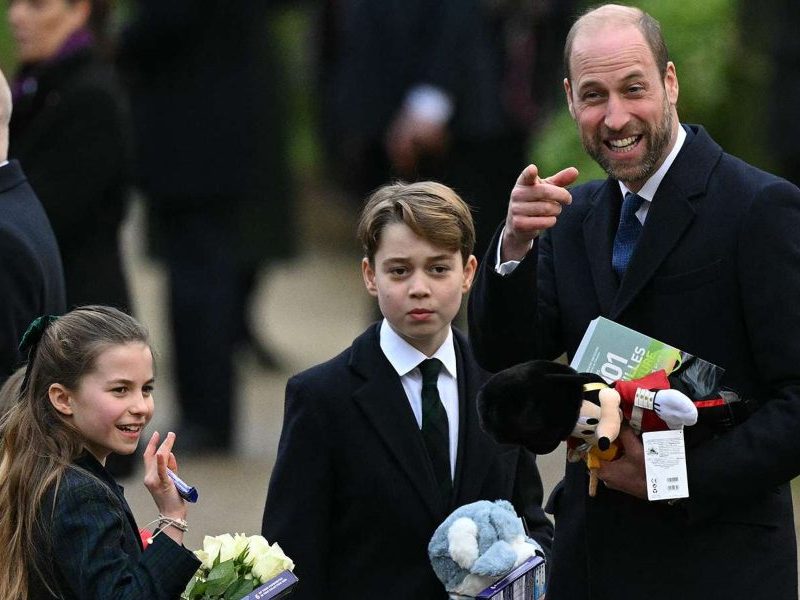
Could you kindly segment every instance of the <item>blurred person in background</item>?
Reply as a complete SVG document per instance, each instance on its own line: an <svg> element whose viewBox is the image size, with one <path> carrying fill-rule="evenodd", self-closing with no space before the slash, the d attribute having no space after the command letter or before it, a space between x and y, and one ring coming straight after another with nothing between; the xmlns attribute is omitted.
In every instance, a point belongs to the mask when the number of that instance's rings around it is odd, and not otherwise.
<svg viewBox="0 0 800 600"><path fill-rule="evenodd" d="M559 63L563 40L577 2L573 0L388 0L381 2L361 2L353 0L326 0L321 21L320 71L322 132L334 174L350 194L359 199L395 176L407 180L436 179L454 188L473 208L477 234L476 255L482 256L499 222L505 217L508 186L513 184L519 171L526 165L529 137L548 111L560 81Z"/></svg>
<svg viewBox="0 0 800 600"><path fill-rule="evenodd" d="M232 450L235 418L235 350L243 344L254 351L262 366L275 367L278 360L256 338L248 325L247 308L259 274L267 261L290 257L293 251L292 202L285 139L285 115L281 107L281 86L269 29L271 3L260 0L139 0L133 4L135 15L121 36L120 63L129 84L136 142L136 179L148 202L151 244L166 262L174 366L180 410L179 441L180 448L214 453Z"/></svg>
<svg viewBox="0 0 800 600"><path fill-rule="evenodd" d="M10 127L10 157L19 159L50 220L58 242L63 262L67 307L102 303L130 311L130 299L120 249L119 236L129 198L128 127L124 100L111 66L105 59L108 0L10 0L7 14L20 66L11 84L14 106Z"/></svg>
<svg viewBox="0 0 800 600"><path fill-rule="evenodd" d="M48 216L57 240L63 264L67 308L90 304L104 304L130 312L131 305L120 246L120 230L126 215L129 198L130 161L128 117L124 97L109 59L107 29L111 0L10 0L7 14L20 66L11 85L14 105L10 128L10 157L19 159ZM108 461L109 470L117 477L130 476L139 460L133 456L116 455Z"/></svg>
<svg viewBox="0 0 800 600"><path fill-rule="evenodd" d="M44 210L27 180L18 161L7 161L9 126L12 110L11 91L3 74L0 70L0 385L4 382L26 358L19 350L20 339L33 319L42 314L61 314L65 309L64 279L58 247L54 234ZM4 407L0 407L1 415Z"/></svg>

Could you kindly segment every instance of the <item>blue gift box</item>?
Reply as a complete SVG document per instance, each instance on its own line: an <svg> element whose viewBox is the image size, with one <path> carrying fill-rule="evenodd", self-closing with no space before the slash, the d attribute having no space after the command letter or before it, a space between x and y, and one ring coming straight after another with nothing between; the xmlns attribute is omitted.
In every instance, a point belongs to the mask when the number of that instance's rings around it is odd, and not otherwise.
<svg viewBox="0 0 800 600"><path fill-rule="evenodd" d="M284 597L290 594L297 583L298 579L291 571L285 570L263 584L242 599L243 600L273 600Z"/></svg>

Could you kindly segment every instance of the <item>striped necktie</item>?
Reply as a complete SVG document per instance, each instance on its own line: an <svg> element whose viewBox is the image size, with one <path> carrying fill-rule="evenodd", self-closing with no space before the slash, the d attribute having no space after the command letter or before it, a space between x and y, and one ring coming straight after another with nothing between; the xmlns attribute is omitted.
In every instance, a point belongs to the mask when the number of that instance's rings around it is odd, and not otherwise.
<svg viewBox="0 0 800 600"><path fill-rule="evenodd" d="M449 505L452 488L449 449L450 444L448 419L438 391L438 377L443 364L437 359L426 359L419 364L419 368L422 375L422 388L421 392L422 404L422 435L431 460L441 496L444 502Z"/></svg>

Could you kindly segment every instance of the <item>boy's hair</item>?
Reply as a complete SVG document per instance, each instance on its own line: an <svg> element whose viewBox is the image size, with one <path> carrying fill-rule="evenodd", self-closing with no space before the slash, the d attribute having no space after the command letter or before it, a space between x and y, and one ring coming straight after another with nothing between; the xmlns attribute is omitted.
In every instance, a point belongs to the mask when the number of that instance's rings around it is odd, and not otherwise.
<svg viewBox="0 0 800 600"><path fill-rule="evenodd" d="M472 253L475 241L475 230L469 206L449 187L433 181L425 181L414 183L397 182L379 188L370 196L361 211L357 234L366 258L373 264L375 255L381 243L381 236L386 226L395 223L404 223L416 234L436 246L460 253L465 263Z"/></svg>
<svg viewBox="0 0 800 600"><path fill-rule="evenodd" d="M45 493L54 485L56 490L65 471L84 450L84 438L80 431L53 407L49 398L49 387L57 382L70 390L78 390L83 377L94 370L98 356L109 347L130 343L149 343L147 330L133 318L117 309L103 306L85 306L76 309L57 319L39 318L25 335L22 342L30 347L25 375L17 386L11 383L3 388L4 396L10 405L0 421L0 547L4 548L8 559L0 562L0 598L26 598L28 577L35 570L46 583L49 578L40 570L47 565L37 564L36 556L42 556L41 539L37 542L36 531L47 531L40 519L43 509L41 505Z"/></svg>

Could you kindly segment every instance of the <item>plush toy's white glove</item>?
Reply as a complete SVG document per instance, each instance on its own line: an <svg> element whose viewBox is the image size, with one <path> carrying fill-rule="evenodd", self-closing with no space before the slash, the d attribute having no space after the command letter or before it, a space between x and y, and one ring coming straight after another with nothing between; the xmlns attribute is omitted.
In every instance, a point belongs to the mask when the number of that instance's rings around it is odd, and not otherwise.
<svg viewBox="0 0 800 600"><path fill-rule="evenodd" d="M670 389L657 391L653 403L653 408L658 415L667 425L671 429L679 429L683 426L692 426L697 422L698 414L695 404L684 394L678 390Z"/></svg>

